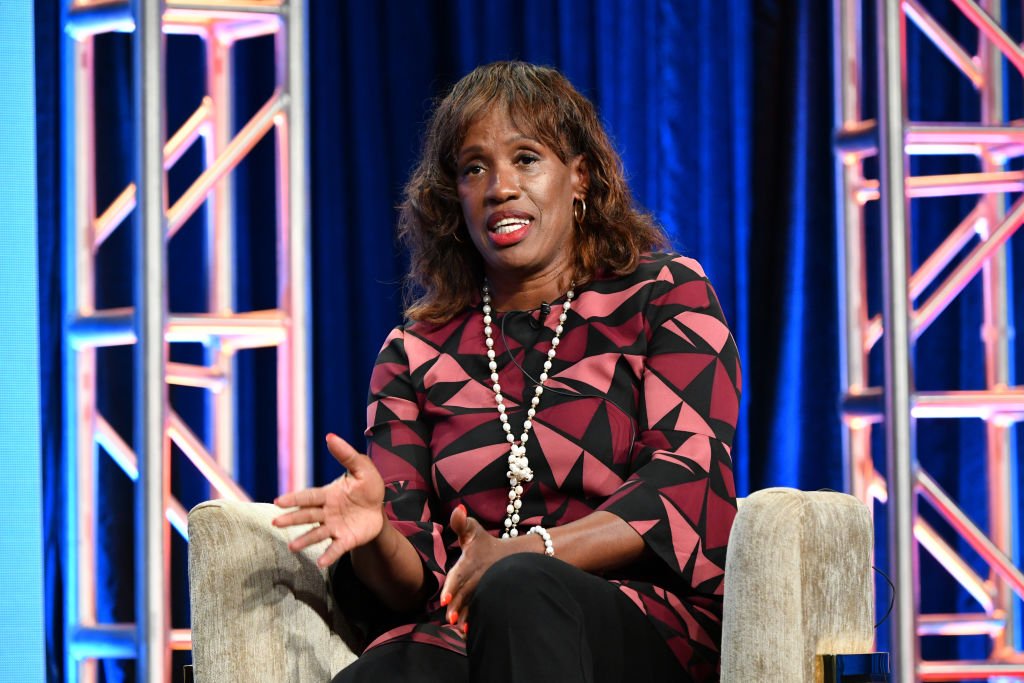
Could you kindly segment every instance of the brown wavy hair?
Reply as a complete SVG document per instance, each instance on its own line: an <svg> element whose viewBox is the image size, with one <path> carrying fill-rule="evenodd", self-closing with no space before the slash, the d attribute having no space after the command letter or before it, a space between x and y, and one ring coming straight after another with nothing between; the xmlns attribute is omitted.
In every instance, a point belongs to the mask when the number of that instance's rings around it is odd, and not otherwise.
<svg viewBox="0 0 1024 683"><path fill-rule="evenodd" d="M621 275L634 271L643 252L668 246L668 239L649 214L636 206L626 181L623 166L590 101L578 92L562 74L553 69L512 60L480 66L458 81L436 106L425 131L421 156L406 186L403 203L399 206L398 237L410 251L410 271L407 278L405 315L412 320L443 324L472 302L483 280L483 263L468 234L458 197L456 156L472 123L496 106L504 107L516 128L546 145L566 164L581 154L589 176L584 224L575 226L573 264L576 285L583 285L599 273Z"/></svg>

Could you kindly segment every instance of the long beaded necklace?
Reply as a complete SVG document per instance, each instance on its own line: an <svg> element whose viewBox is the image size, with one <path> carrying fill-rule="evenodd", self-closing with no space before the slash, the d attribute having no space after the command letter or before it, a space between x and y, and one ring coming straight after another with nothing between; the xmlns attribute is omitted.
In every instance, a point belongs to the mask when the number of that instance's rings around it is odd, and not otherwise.
<svg viewBox="0 0 1024 683"><path fill-rule="evenodd" d="M549 350L525 419L520 437L517 441L510 425L500 385L492 335L491 297L486 282L482 290L484 332L491 379L499 418L507 441L510 445L507 474L509 485L507 512L502 538L518 537L519 512L522 506L523 482L530 482L534 476L526 454L526 445L540 399L552 365L571 303L575 295L573 281L570 285Z"/></svg>

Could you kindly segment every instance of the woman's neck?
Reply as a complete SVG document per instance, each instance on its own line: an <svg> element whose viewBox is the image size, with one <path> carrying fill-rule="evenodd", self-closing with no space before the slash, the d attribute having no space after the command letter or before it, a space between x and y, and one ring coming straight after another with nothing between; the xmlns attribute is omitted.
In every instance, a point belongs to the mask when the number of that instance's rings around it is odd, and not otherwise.
<svg viewBox="0 0 1024 683"><path fill-rule="evenodd" d="M543 303L550 303L562 297L571 285L571 276L567 273L554 273L525 278L492 274L487 276L494 308L498 311L527 310L539 307Z"/></svg>

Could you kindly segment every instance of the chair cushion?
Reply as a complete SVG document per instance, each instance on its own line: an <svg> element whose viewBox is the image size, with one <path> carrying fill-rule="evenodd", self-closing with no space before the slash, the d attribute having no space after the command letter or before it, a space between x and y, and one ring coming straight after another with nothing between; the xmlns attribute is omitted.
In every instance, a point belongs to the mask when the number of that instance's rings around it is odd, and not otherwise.
<svg viewBox="0 0 1024 683"><path fill-rule="evenodd" d="M755 492L743 502L731 533L726 566L722 655L722 682L727 683L779 681L813 683L821 672L817 654L869 652L874 644L873 622L872 523L867 507L853 496L832 492L806 492L782 487Z"/></svg>

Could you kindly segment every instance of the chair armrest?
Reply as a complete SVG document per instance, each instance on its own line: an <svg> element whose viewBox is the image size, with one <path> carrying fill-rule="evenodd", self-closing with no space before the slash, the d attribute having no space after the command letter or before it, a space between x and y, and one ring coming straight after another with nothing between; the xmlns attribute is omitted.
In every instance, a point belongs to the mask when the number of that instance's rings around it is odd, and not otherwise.
<svg viewBox="0 0 1024 683"><path fill-rule="evenodd" d="M249 680L264 681L327 681L356 657L343 641L344 624L339 623L327 583L326 573L314 561L322 552L326 542L294 554L287 549L287 542L309 528L278 529L270 523L282 510L269 504L217 500L201 503L189 512L189 577L195 681L202 683Z"/></svg>
<svg viewBox="0 0 1024 683"><path fill-rule="evenodd" d="M760 682L813 683L821 676L818 654L871 652L874 643L872 554L873 526L867 507L851 495L831 492L810 492L777 488L755 492L742 503L731 533L726 564L722 653L722 683Z"/></svg>

